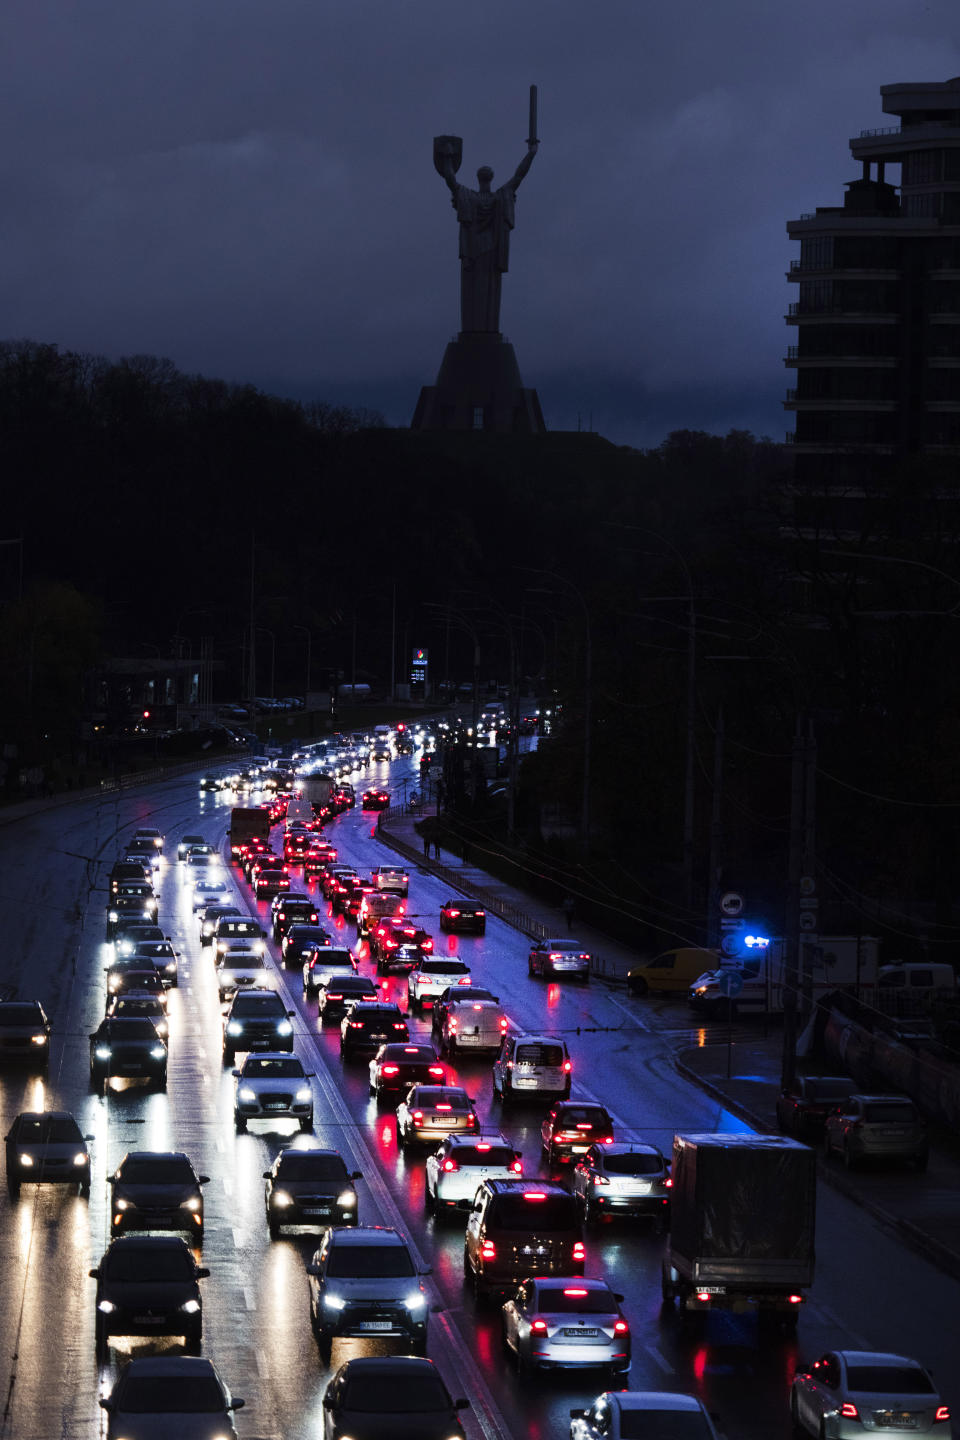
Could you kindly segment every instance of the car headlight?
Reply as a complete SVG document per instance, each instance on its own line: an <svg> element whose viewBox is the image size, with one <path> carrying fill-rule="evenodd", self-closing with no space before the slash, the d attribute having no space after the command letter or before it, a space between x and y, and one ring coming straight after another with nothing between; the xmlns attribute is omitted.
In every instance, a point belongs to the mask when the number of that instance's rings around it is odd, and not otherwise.
<svg viewBox="0 0 960 1440"><path fill-rule="evenodd" d="M102 1060L109 1059L112 1053L111 1047L102 1045L96 1047L95 1052L95 1057Z"/></svg>
<svg viewBox="0 0 960 1440"><path fill-rule="evenodd" d="M284 1035L284 1036L292 1034L293 1028L289 1020L284 1019L278 1023L276 1028L279 1035Z"/></svg>
<svg viewBox="0 0 960 1440"><path fill-rule="evenodd" d="M190 1314L195 1314L199 1312L201 1307L199 1301L191 1298L183 1303L180 1307L181 1311Z"/></svg>
<svg viewBox="0 0 960 1440"><path fill-rule="evenodd" d="M324 1296L323 1301L324 1305L329 1308L338 1311L343 1309L346 1302L342 1297L328 1294Z"/></svg>
<svg viewBox="0 0 960 1440"><path fill-rule="evenodd" d="M154 1046L150 1052L150 1056L155 1059L161 1059L165 1057L167 1052L165 1046Z"/></svg>
<svg viewBox="0 0 960 1440"><path fill-rule="evenodd" d="M356 1194L352 1191L343 1191L337 1198L337 1204L342 1208L352 1208L356 1203Z"/></svg>
<svg viewBox="0 0 960 1440"><path fill-rule="evenodd" d="M312 1093L309 1086L299 1088L294 1098L297 1102L302 1103L310 1101Z"/></svg>
<svg viewBox="0 0 960 1440"><path fill-rule="evenodd" d="M21 1166L28 1168L32 1168L34 1164L34 1159L28 1152L20 1152L18 1159Z"/></svg>
<svg viewBox="0 0 960 1440"><path fill-rule="evenodd" d="M75 1166L83 1166L89 1163L89 1158L86 1152L78 1152L73 1158L73 1162Z"/></svg>
<svg viewBox="0 0 960 1440"><path fill-rule="evenodd" d="M201 1198L198 1196L190 1196L184 1203L183 1209L185 1208L192 1212L197 1212L201 1207Z"/></svg>
<svg viewBox="0 0 960 1440"><path fill-rule="evenodd" d="M240 1035L242 1032L242 1026L240 1022L231 1019L227 1026L227 1033L234 1036Z"/></svg>
<svg viewBox="0 0 960 1440"><path fill-rule="evenodd" d="M110 910L108 917L110 922L116 922L118 919L118 912L114 910Z"/></svg>
<svg viewBox="0 0 960 1440"><path fill-rule="evenodd" d="M285 1208L293 1204L293 1197L286 1191L274 1189L271 1196L271 1202L279 1208Z"/></svg>
<svg viewBox="0 0 960 1440"><path fill-rule="evenodd" d="M263 954L265 948L264 941L260 940L253 943L252 950L254 954Z"/></svg>
<svg viewBox="0 0 960 1440"><path fill-rule="evenodd" d="M33 1035L31 1038L33 1044L42 1046L47 1043L47 1037L43 1034L38 1035Z"/></svg>
<svg viewBox="0 0 960 1440"><path fill-rule="evenodd" d="M218 941L216 948L219 953L225 953L227 949L227 944L223 941Z"/></svg>
<svg viewBox="0 0 960 1440"><path fill-rule="evenodd" d="M404 1302L405 1306L408 1310L414 1310L422 1308L426 1303L426 1296L421 1292L417 1292L406 1297Z"/></svg>
<svg viewBox="0 0 960 1440"><path fill-rule="evenodd" d="M238 1089L238 1099L247 1102L256 1102L257 1098L256 1092L252 1088L245 1086Z"/></svg>
<svg viewBox="0 0 960 1440"><path fill-rule="evenodd" d="M97 1308L101 1313L108 1314L115 1312L116 1307L113 1302L105 1299L98 1302Z"/></svg>
<svg viewBox="0 0 960 1440"><path fill-rule="evenodd" d="M166 965L164 970L168 973L174 973L177 968L177 960L170 960Z"/></svg>
<svg viewBox="0 0 960 1440"><path fill-rule="evenodd" d="M123 1212L132 1207L132 1202L124 1198L119 1198L114 1201L116 1210Z"/></svg>

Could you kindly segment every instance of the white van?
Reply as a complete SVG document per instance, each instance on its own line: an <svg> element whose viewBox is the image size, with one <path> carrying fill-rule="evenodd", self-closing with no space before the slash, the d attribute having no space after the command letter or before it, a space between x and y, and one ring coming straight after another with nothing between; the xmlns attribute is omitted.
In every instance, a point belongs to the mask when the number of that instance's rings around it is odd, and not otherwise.
<svg viewBox="0 0 960 1440"><path fill-rule="evenodd" d="M882 997L904 995L916 998L926 998L937 992L955 992L957 985L957 978L953 966L945 962L904 962L881 966L878 973L878 983Z"/></svg>
<svg viewBox="0 0 960 1440"><path fill-rule="evenodd" d="M536 1034L508 1035L494 1063L492 1079L494 1098L506 1103L526 1095L566 1099L570 1093L572 1065L565 1041L552 1035Z"/></svg>

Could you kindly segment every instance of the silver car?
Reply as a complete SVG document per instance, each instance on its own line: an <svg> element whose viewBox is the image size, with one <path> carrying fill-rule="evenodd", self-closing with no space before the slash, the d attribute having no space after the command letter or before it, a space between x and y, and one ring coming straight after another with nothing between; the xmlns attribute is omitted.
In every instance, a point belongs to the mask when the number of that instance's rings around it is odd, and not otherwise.
<svg viewBox="0 0 960 1440"><path fill-rule="evenodd" d="M451 1135L426 1159L424 1202L426 1208L436 1214L451 1210L464 1212L471 1208L478 1187L486 1179L514 1179L523 1175L523 1157L500 1132L486 1132L478 1135Z"/></svg>
<svg viewBox="0 0 960 1440"><path fill-rule="evenodd" d="M235 1128L238 1133L246 1132L248 1120L295 1119L303 1132L312 1131L314 1110L313 1095L309 1082L313 1072L306 1072L299 1058L286 1052L248 1054L241 1068L233 1071L236 1081L235 1104Z"/></svg>
<svg viewBox="0 0 960 1440"><path fill-rule="evenodd" d="M693 1396L675 1392L643 1391L619 1391L600 1394L588 1409L571 1409L570 1440L631 1440L635 1437L669 1435L674 1440L719 1440L718 1433L702 1402Z"/></svg>
<svg viewBox="0 0 960 1440"><path fill-rule="evenodd" d="M863 1440L863 1435L920 1435L941 1437L945 1440L952 1434L949 1407L942 1401L928 1372L913 1359L885 1352L835 1351L823 1354L809 1369L799 1368L791 1385L790 1408L796 1433L810 1432L827 1440Z"/></svg>
<svg viewBox="0 0 960 1440"><path fill-rule="evenodd" d="M615 1374L625 1374L631 1366L631 1339L629 1325L620 1308L624 1296L612 1291L601 1278L559 1277L536 1277L525 1282L502 1308L503 1339L506 1350L513 1355L519 1372L534 1368L574 1368L605 1367Z"/></svg>
<svg viewBox="0 0 960 1440"><path fill-rule="evenodd" d="M586 1224L598 1222L605 1216L647 1216L662 1229L667 1229L671 1183L668 1162L657 1146L645 1143L615 1142L593 1145L575 1166L572 1179L573 1192L580 1202Z"/></svg>
<svg viewBox="0 0 960 1440"><path fill-rule="evenodd" d="M850 1095L824 1122L824 1154L828 1159L835 1151L840 1154L848 1168L866 1159L893 1159L911 1161L918 1170L925 1170L928 1164L929 1144L927 1129L912 1100L903 1095Z"/></svg>

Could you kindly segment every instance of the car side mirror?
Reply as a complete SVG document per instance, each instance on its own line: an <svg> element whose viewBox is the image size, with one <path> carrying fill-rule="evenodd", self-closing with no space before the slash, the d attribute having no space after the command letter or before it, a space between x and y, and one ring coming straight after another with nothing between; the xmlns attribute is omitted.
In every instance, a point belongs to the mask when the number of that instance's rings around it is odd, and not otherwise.
<svg viewBox="0 0 960 1440"><path fill-rule="evenodd" d="M433 1267L424 1267L426 1268L419 1269L417 1273L422 1276L430 1276L433 1272Z"/></svg>
<svg viewBox="0 0 960 1440"><path fill-rule="evenodd" d="M267 1170L269 1171L262 1172L262 1178L267 1179L271 1179L271 1171Z"/></svg>
<svg viewBox="0 0 960 1440"><path fill-rule="evenodd" d="M202 1186L203 1185L210 1183L210 1176L202 1175L198 1177L198 1184Z"/></svg>
<svg viewBox="0 0 960 1440"><path fill-rule="evenodd" d="M352 1180L358 1180L363 1178L363 1175L361 1171L357 1170L357 1171L350 1172L349 1178Z"/></svg>
<svg viewBox="0 0 960 1440"><path fill-rule="evenodd" d="M84 1141L88 1143L93 1142L97 1137L93 1134L87 1134L83 1136Z"/></svg>
<svg viewBox="0 0 960 1440"><path fill-rule="evenodd" d="M245 1407L245 1399L237 1397L233 1399L229 1407L227 1407L235 1411Z"/></svg>
<svg viewBox="0 0 960 1440"><path fill-rule="evenodd" d="M315 1072L304 1072L304 1078L315 1078Z"/></svg>
<svg viewBox="0 0 960 1440"><path fill-rule="evenodd" d="M578 1409L570 1409L569 1414L570 1418L575 1419L587 1419L588 1410L580 1408Z"/></svg>
<svg viewBox="0 0 960 1440"><path fill-rule="evenodd" d="M198 1267L195 1272L195 1279L201 1279L209 1278L211 1272L209 1268L205 1267Z"/></svg>
<svg viewBox="0 0 960 1440"><path fill-rule="evenodd" d="M620 1304L624 1302L625 1297L622 1293L614 1292L614 1297L618 1304Z"/></svg>
<svg viewBox="0 0 960 1440"><path fill-rule="evenodd" d="M241 1073L239 1069L233 1069L231 1073L234 1078L240 1078L240 1073Z"/></svg>
<svg viewBox="0 0 960 1440"><path fill-rule="evenodd" d="M322 1404L325 1409L332 1409L334 1405L334 1397L329 1391L324 1394Z"/></svg>
<svg viewBox="0 0 960 1440"><path fill-rule="evenodd" d="M439 1304L435 1304L430 1306L430 1313L435 1314L439 1314L443 1312L443 1306Z"/></svg>
<svg viewBox="0 0 960 1440"><path fill-rule="evenodd" d="M289 1018L294 1018L297 1013L293 1010L288 1010L286 1013Z"/></svg>
<svg viewBox="0 0 960 1440"><path fill-rule="evenodd" d="M464 1397L458 1397L454 1403L454 1408L457 1410L463 1410L470 1409L471 1407L470 1401Z"/></svg>
<svg viewBox="0 0 960 1440"><path fill-rule="evenodd" d="M110 1414L115 1409L114 1402L109 1397L101 1397L99 1400L100 1407Z"/></svg>
<svg viewBox="0 0 960 1440"><path fill-rule="evenodd" d="M94 1268L90 1269L88 1273L90 1278L99 1279L99 1268Z"/></svg>
<svg viewBox="0 0 960 1440"><path fill-rule="evenodd" d="M306 1269L306 1273L318 1278L322 1276L322 1266L312 1262L307 1264Z"/></svg>

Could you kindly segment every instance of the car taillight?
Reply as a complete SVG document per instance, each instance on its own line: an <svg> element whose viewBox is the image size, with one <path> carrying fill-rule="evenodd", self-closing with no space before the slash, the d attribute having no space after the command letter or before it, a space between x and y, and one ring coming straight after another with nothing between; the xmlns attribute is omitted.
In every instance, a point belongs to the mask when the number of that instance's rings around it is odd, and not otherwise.
<svg viewBox="0 0 960 1440"><path fill-rule="evenodd" d="M343 993L329 992L326 993L326 1001L343 1001Z"/></svg>
<svg viewBox="0 0 960 1440"><path fill-rule="evenodd" d="M405 1022L393 1022L393 1029L400 1031L405 1031L407 1027Z"/></svg>
<svg viewBox="0 0 960 1440"><path fill-rule="evenodd" d="M412 1113L412 1119L417 1122L422 1121L423 1117L423 1111L417 1110Z"/></svg>
<svg viewBox="0 0 960 1440"><path fill-rule="evenodd" d="M457 1028L457 1018L452 1016L448 1018L448 1027L451 1032L455 1032Z"/></svg>
<svg viewBox="0 0 960 1440"><path fill-rule="evenodd" d="M621 1319L614 1322L614 1330L615 1334L624 1334L628 1333L629 1329L628 1323L624 1320Z"/></svg>
<svg viewBox="0 0 960 1440"><path fill-rule="evenodd" d="M531 1333L542 1335L548 1334L548 1326L546 1321L538 1317L531 1322Z"/></svg>
<svg viewBox="0 0 960 1440"><path fill-rule="evenodd" d="M558 961L561 957L560 953L556 952L551 952L548 956L549 961Z"/></svg>
<svg viewBox="0 0 960 1440"><path fill-rule="evenodd" d="M602 1137L602 1144L613 1144L613 1135Z"/></svg>
<svg viewBox="0 0 960 1440"><path fill-rule="evenodd" d="M451 909L446 911L447 918L458 918L461 912L457 909Z"/></svg>
<svg viewBox="0 0 960 1440"><path fill-rule="evenodd" d="M494 1260L496 1257L496 1248L494 1242L490 1240L484 1240L481 1245L480 1253L483 1260Z"/></svg>
<svg viewBox="0 0 960 1440"><path fill-rule="evenodd" d="M578 1241L573 1244L572 1258L576 1261L585 1260L585 1248L584 1243Z"/></svg>
<svg viewBox="0 0 960 1440"><path fill-rule="evenodd" d="M443 1163L442 1169L446 1172L453 1172L458 1171L459 1167L456 1161L447 1158Z"/></svg>
<svg viewBox="0 0 960 1440"><path fill-rule="evenodd" d="M457 984L460 986L468 986L472 983L470 976L459 977Z"/></svg>
<svg viewBox="0 0 960 1440"><path fill-rule="evenodd" d="M363 1028L363 1022L358 1020L352 1020L348 1022L348 1028Z"/></svg>
<svg viewBox="0 0 960 1440"><path fill-rule="evenodd" d="M432 939L426 939L421 942L421 949L426 952L431 952L433 948L433 943Z"/></svg>
<svg viewBox="0 0 960 1440"><path fill-rule="evenodd" d="M518 1156L513 1159L509 1166L511 1173L522 1175L523 1171L523 1163L521 1157Z"/></svg>
<svg viewBox="0 0 960 1440"><path fill-rule="evenodd" d="M286 917L285 912L281 911L278 916L279 921L280 920L285 920Z"/></svg>
<svg viewBox="0 0 960 1440"><path fill-rule="evenodd" d="M572 1070L572 1063L569 1059L563 1062L563 1071L566 1073L570 1073Z"/></svg>
<svg viewBox="0 0 960 1440"><path fill-rule="evenodd" d="M789 1304L798 1305L803 1303L803 1296L798 1294L790 1294L787 1298Z"/></svg>
<svg viewBox="0 0 960 1440"><path fill-rule="evenodd" d="M937 1407L934 1417L934 1423L944 1423L950 1421L950 1410L948 1405L942 1405Z"/></svg>
<svg viewBox="0 0 960 1440"><path fill-rule="evenodd" d="M673 1178L668 1176L664 1179L663 1183L665 1188L673 1188L674 1183Z"/></svg>
<svg viewBox="0 0 960 1440"><path fill-rule="evenodd" d="M708 1303L710 1300L710 1291L702 1291L696 1293L696 1299L702 1303Z"/></svg>
<svg viewBox="0 0 960 1440"><path fill-rule="evenodd" d="M444 1078L445 1072L442 1066L433 1066L429 1068L428 1073L433 1076Z"/></svg>
<svg viewBox="0 0 960 1440"><path fill-rule="evenodd" d="M391 1064L386 1064L382 1066L382 1075L395 1075L399 1073L399 1066Z"/></svg>
<svg viewBox="0 0 960 1440"><path fill-rule="evenodd" d="M506 1017L501 1017L499 1022L499 1026L502 1034L506 1034L508 1027L508 1022Z"/></svg>
<svg viewBox="0 0 960 1440"><path fill-rule="evenodd" d="M859 1413L856 1405L850 1402L843 1402L840 1407L839 1413L842 1418L859 1419Z"/></svg>

